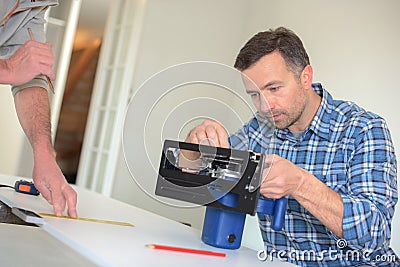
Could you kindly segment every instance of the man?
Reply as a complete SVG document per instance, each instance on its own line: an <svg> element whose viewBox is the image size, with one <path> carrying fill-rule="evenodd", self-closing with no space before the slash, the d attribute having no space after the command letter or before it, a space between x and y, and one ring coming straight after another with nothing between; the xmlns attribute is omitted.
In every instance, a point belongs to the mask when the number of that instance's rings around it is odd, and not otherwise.
<svg viewBox="0 0 400 267"><path fill-rule="evenodd" d="M0 16L1 20L0 35L0 83L13 85L12 89L17 113L20 123L33 149L34 159L33 179L36 187L47 201L53 205L54 213L60 217L68 204L68 214L73 217L77 217L76 210L77 194L67 182L56 162L56 154L53 148L51 139L50 108L48 96L49 87L45 75L52 79L56 78L52 68L54 61L50 43L45 43L44 21L44 15L48 7L59 3L54 0L31 1L21 0L8 1L2 0L0 4ZM32 30L32 36L37 41L32 41L28 29Z"/></svg>
<svg viewBox="0 0 400 267"><path fill-rule="evenodd" d="M390 247L391 223L398 197L396 180L397 168L393 145L385 121L380 117L349 102L333 100L331 96L321 85L312 83L313 71L307 54L300 39L291 31L282 27L277 29L259 33L249 40L240 51L234 66L254 82L258 90L246 87L259 113L235 134L228 136L222 125L209 119L189 132L186 142L211 144L218 146L253 150L261 153L262 140L257 139L259 124L258 115L274 121L276 129L272 142L274 146L272 165L262 181L260 192L264 197L277 199L283 197L288 197L288 204L283 231L272 231L270 216L259 214L259 220L266 251L274 256L302 266L354 266L363 264L387 266L398 266L398 258Z"/></svg>

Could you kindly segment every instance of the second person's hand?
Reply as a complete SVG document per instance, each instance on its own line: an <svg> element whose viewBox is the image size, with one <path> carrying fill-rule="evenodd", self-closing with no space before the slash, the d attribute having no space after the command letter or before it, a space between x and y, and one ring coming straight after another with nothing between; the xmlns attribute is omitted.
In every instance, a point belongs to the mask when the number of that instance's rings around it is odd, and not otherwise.
<svg viewBox="0 0 400 267"><path fill-rule="evenodd" d="M54 63L54 57L50 43L42 43L30 40L28 41L15 52L10 58L5 60L5 65L8 73L7 77L7 81L2 82L7 83L13 85L20 85L25 83L31 80L35 77L39 75L47 75L51 80L55 80L55 74L52 68Z"/></svg>
<svg viewBox="0 0 400 267"><path fill-rule="evenodd" d="M67 206L68 215L74 218L78 217L77 216L76 206L77 202L77 194L73 188L68 184L55 159L55 153L44 151L35 151L34 156L34 162L33 177L35 185L45 199L53 206L54 214L58 216L62 216L65 209Z"/></svg>

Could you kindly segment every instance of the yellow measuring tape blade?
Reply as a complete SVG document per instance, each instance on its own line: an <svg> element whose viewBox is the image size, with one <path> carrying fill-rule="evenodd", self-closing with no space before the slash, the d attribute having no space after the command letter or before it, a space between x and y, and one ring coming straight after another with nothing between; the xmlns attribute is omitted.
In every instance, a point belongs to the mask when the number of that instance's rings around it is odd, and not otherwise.
<svg viewBox="0 0 400 267"><path fill-rule="evenodd" d="M99 223L117 225L122 226L126 226L133 227L134 225L130 223L124 222L113 221L103 220L89 218L77 217L79 218L74 218L67 216L57 216L53 214L41 213L37 213L41 216L46 217L58 218L75 220L79 220L83 221Z"/></svg>

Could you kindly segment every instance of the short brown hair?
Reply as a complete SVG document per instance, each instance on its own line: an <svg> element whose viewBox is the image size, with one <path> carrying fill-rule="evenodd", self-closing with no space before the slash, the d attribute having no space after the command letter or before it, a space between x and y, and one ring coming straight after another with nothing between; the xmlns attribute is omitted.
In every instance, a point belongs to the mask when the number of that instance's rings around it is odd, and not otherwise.
<svg viewBox="0 0 400 267"><path fill-rule="evenodd" d="M309 58L301 40L293 31L283 27L280 27L274 30L272 29L258 33L254 36L243 46L238 55L235 62L234 67L241 71L246 70L254 64L261 58L266 55L276 51L279 52L284 59L289 70L299 77L303 69L310 64Z"/></svg>

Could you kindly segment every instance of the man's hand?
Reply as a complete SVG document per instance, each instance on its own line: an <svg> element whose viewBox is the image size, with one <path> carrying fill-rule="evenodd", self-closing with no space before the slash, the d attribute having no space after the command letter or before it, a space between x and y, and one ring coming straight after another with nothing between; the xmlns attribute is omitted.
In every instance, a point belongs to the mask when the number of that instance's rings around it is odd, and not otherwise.
<svg viewBox="0 0 400 267"><path fill-rule="evenodd" d="M53 70L54 57L50 43L42 43L30 40L28 41L22 46L9 58L4 60L0 60L0 71L3 75L0 75L0 84L9 84L14 86L23 84L30 81L35 77L39 75L47 75L51 80L55 80L55 74Z"/></svg>
<svg viewBox="0 0 400 267"><path fill-rule="evenodd" d="M185 142L197 144L207 145L211 146L229 148L228 136L227 132L222 124L216 121L210 120L205 120L202 124L192 129L187 136Z"/></svg>
<svg viewBox="0 0 400 267"><path fill-rule="evenodd" d="M61 216L65 209L66 205L68 205L68 215L74 218L77 217L76 207L77 201L77 195L73 188L69 185L56 162L55 157L55 153L51 151L40 151L35 153L34 158L34 162L33 177L35 185L42 195L49 203L53 205L54 212L57 216Z"/></svg>
<svg viewBox="0 0 400 267"><path fill-rule="evenodd" d="M209 146L229 148L228 136L226 131L222 124L216 121L210 120L205 120L202 124L192 129L188 134L185 140L185 142L196 144L209 145ZM200 153L195 151L181 150L181 153L179 155L179 167L187 170L194 169L201 165Z"/></svg>
<svg viewBox="0 0 400 267"><path fill-rule="evenodd" d="M319 220L337 236L343 238L343 231L342 227L343 213L344 208L341 196L322 182L315 176L285 159L276 155L267 155L265 165L270 167L266 169L260 189L261 194L269 198L276 199L290 195Z"/></svg>
<svg viewBox="0 0 400 267"><path fill-rule="evenodd" d="M291 162L279 156L275 155L266 155L265 161L265 165L270 167L265 170L263 181L260 188L260 193L269 198L277 199L289 195L295 195L302 184L304 180L304 175L305 170L301 169Z"/></svg>

